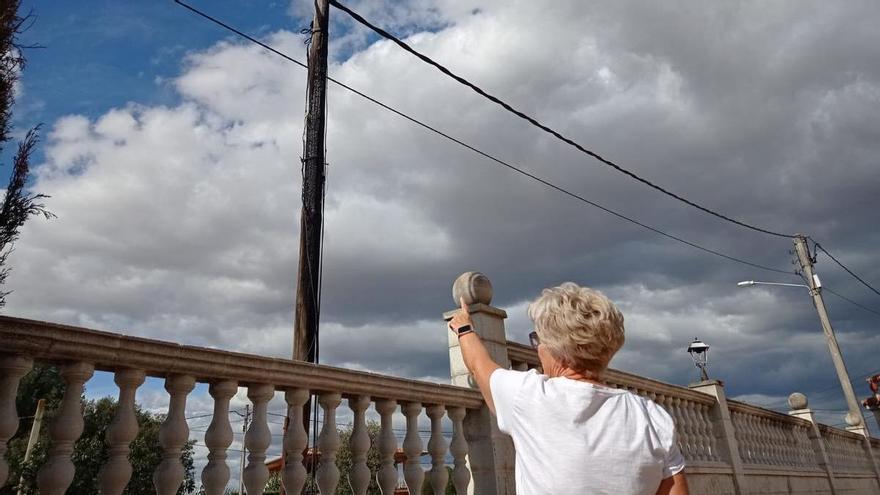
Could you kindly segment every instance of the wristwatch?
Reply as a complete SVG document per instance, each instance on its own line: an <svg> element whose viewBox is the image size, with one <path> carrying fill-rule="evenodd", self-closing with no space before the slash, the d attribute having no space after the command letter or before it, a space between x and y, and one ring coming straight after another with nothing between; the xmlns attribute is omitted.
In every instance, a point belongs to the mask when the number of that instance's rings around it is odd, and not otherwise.
<svg viewBox="0 0 880 495"><path fill-rule="evenodd" d="M459 338L464 335L471 333L473 333L473 329L471 325L463 325L457 329L457 335Z"/></svg>

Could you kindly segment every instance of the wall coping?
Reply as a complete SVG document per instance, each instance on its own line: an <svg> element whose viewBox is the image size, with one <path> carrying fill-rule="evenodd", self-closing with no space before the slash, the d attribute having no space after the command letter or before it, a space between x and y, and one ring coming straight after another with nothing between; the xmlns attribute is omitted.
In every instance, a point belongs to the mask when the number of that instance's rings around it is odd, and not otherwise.
<svg viewBox="0 0 880 495"><path fill-rule="evenodd" d="M618 384L646 390L668 396L683 398L699 403L710 405L715 403L714 397L705 393L653 379L609 368L604 375L604 380L612 384ZM507 345L510 362L523 362L531 364L539 364L536 351L530 346L508 340Z"/></svg>
<svg viewBox="0 0 880 495"><path fill-rule="evenodd" d="M93 364L98 370L111 371L128 368L144 370L148 376L163 377L174 374L193 375L200 383L234 379L241 386L264 383L274 385L278 390L304 388L318 392L339 392L347 396L368 395L373 398L447 405L477 409L484 404L479 390L382 375L311 363L180 344L48 322L5 316L0 316L0 340L3 344L0 353L25 355L39 360L57 363L81 361Z"/></svg>

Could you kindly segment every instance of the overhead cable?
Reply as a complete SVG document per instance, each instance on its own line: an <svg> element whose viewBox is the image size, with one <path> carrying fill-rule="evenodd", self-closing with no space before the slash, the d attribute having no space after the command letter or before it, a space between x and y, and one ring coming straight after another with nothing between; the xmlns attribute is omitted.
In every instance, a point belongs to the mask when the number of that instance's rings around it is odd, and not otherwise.
<svg viewBox="0 0 880 495"><path fill-rule="evenodd" d="M614 216L663 236L707 253L741 264L776 273L793 274L794 272L770 267L738 258L698 244L658 229L606 207L548 181L527 171L521 167L510 163L481 150L449 134L419 120L354 88L331 77L327 77L329 81L407 120L425 129L511 170L570 197L594 207ZM275 54L288 61L307 69L307 65L225 23L185 3L181 0L175 0L176 3L206 19Z"/></svg>
<svg viewBox="0 0 880 495"><path fill-rule="evenodd" d="M454 73L449 69L425 55L419 52L403 41L381 28L371 23L351 9L335 0L329 0L330 4L344 12L356 21L420 59L461 84L527 122L606 165L668 196L713 216L751 230L774 236L786 238L795 238L793 234L786 234L755 226L723 214L681 196L644 178L591 150L542 123L535 118L521 111L466 79Z"/></svg>
<svg viewBox="0 0 880 495"><path fill-rule="evenodd" d="M880 311L875 310L870 308L855 301L843 295L838 293L831 289L826 286L821 289L832 294L839 298L852 304L862 309L870 312L880 316Z"/></svg>
<svg viewBox="0 0 880 495"><path fill-rule="evenodd" d="M851 270L841 262L834 256L829 252L820 244L813 240L815 245L815 249L820 250L827 255L837 264L853 277L865 286L876 294L880 296L880 291L879 291Z"/></svg>

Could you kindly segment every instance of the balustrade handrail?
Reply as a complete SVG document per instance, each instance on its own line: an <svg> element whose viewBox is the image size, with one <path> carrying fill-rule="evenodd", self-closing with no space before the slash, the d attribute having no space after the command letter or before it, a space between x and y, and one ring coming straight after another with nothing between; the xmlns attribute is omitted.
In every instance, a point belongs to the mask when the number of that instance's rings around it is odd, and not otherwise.
<svg viewBox="0 0 880 495"><path fill-rule="evenodd" d="M823 435L829 434L831 435L835 435L859 442L863 442L866 438L860 434L828 425L817 423L817 427ZM871 441L877 441L873 437L868 440Z"/></svg>
<svg viewBox="0 0 880 495"><path fill-rule="evenodd" d="M347 395L368 395L376 399L383 398L476 409L482 406L483 400L479 391L465 388L304 362L179 344L175 343L28 319L0 316L0 353L17 354L48 362L89 362L98 370L113 371L124 369L144 370L147 376L166 377L173 374L190 375L202 382L225 380L235 380L242 386L261 383L274 385L276 389L303 388L321 392L337 392Z"/></svg>
<svg viewBox="0 0 880 495"><path fill-rule="evenodd" d="M755 405L731 399L727 399L728 407L731 412L738 412L751 415L794 424L799 424L809 428L811 422L808 420L792 416L788 414L768 409Z"/></svg>
<svg viewBox="0 0 880 495"><path fill-rule="evenodd" d="M653 379L609 368L604 373L604 380L609 383L645 390L663 395L685 399L698 403L710 405L715 403L715 399L707 394ZM511 362L523 362L532 365L539 364L536 350L527 345L511 341L507 341L508 356Z"/></svg>

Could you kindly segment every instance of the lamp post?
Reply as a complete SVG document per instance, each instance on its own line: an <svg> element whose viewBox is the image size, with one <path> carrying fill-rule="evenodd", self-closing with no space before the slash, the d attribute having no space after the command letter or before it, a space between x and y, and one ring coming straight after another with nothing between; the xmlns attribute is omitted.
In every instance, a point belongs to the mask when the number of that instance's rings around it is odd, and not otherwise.
<svg viewBox="0 0 880 495"><path fill-rule="evenodd" d="M862 412L856 397L835 335L827 314L821 294L822 286L818 276L813 270L812 263L801 263L805 271L806 279L811 285L770 282L762 282L750 280L736 283L740 287L748 287L760 285L794 287L799 287L807 289L817 310L833 362L847 402L849 411L845 418L848 428L866 436L868 433ZM800 255L803 247L795 242ZM805 258L809 261L808 257L801 255L801 259Z"/></svg>
<svg viewBox="0 0 880 495"><path fill-rule="evenodd" d="M709 346L695 337L693 343L692 341L686 350L691 356L696 367L700 370L701 380L705 382L709 380L706 369L708 365L708 356Z"/></svg>

